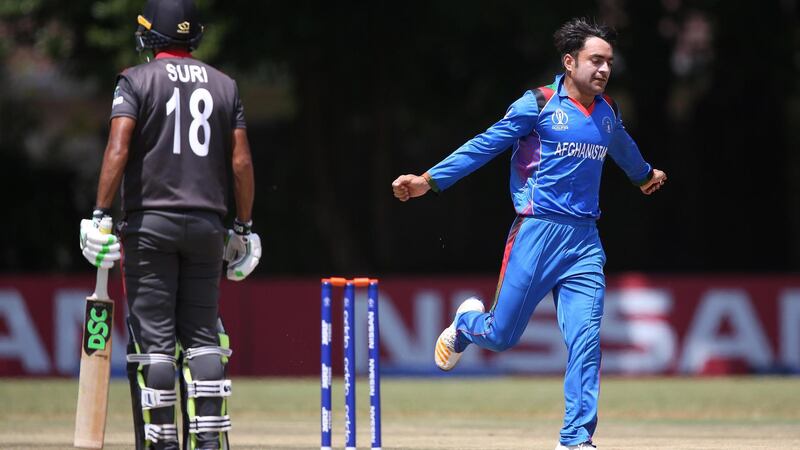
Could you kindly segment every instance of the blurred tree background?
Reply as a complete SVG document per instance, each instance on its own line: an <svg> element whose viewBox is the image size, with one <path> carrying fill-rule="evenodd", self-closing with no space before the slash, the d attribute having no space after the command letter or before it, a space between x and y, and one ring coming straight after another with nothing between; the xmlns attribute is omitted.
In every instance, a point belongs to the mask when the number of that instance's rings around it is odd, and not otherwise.
<svg viewBox="0 0 800 450"><path fill-rule="evenodd" d="M198 0L207 32L196 56L231 74L240 83L256 165L257 191L254 219L266 251L257 274L496 272L514 212L508 194L508 152L446 192L402 204L391 197L390 183L398 174L423 172L501 117L508 106L527 89L549 83L560 68L551 33L571 16L592 16L618 28L617 62L608 93L620 103L628 128L649 161L669 174L669 184L654 197L643 197L610 161L602 184L600 229L608 257L607 271L637 270L666 272L795 271L800 268L800 38L797 0L764 0L759 2L603 0L547 3L513 1L345 2L264 2ZM6 213L0 238L0 272L63 272L88 270L77 249L78 222L92 211L116 72L145 60L134 51L133 35L144 1L107 0L0 0L0 189Z"/></svg>

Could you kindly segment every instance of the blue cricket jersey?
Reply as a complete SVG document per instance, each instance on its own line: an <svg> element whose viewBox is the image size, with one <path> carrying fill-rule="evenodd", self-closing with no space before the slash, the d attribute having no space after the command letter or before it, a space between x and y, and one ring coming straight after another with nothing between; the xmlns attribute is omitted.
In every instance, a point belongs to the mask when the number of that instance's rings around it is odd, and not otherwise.
<svg viewBox="0 0 800 450"><path fill-rule="evenodd" d="M599 191L603 162L608 154L619 165L634 184L640 185L648 180L652 168L642 157L636 144L625 129L616 105L608 96L598 95L591 106L587 109L569 97L563 85L563 73L549 86L527 91L508 108L506 115L483 133L470 140L428 171L435 191L446 189L513 145L511 160L510 191L518 215L533 216L554 214L587 219L596 219L600 216Z"/></svg>

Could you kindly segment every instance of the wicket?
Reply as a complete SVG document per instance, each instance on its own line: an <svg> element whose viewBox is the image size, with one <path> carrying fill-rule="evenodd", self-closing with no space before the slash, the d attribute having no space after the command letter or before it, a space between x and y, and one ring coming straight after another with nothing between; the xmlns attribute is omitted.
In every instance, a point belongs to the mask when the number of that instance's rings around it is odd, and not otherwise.
<svg viewBox="0 0 800 450"><path fill-rule="evenodd" d="M332 339L332 320L331 305L334 287L343 287L343 335L344 361L345 423L345 450L356 450L355 345L355 287L367 287L368 303L367 313L368 339L368 364L370 411L371 450L381 450L380 363L379 346L378 279L362 278L347 279L339 277L321 279L321 446L321 450L331 450L332 418L332 401L331 397L332 379L331 343Z"/></svg>

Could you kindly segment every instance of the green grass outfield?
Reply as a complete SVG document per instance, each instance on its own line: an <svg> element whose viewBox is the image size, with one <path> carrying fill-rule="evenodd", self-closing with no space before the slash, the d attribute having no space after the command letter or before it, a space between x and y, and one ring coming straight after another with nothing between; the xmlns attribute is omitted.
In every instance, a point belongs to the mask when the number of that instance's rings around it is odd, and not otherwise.
<svg viewBox="0 0 800 450"><path fill-rule="evenodd" d="M800 377L686 378L624 378L604 377L601 395L600 424L594 440L600 449L757 449L800 448ZM523 377L507 378L383 378L382 383L384 449L554 449L563 407L560 378ZM239 449L311 449L319 446L319 379L235 378L230 404L234 428L231 434L232 447ZM1 379L0 384L0 448L25 448L62 449L71 447L77 380L51 380ZM127 383L119 379L112 384L106 440L108 449L133 448ZM359 404L358 431L359 448L369 447L366 379L359 379L357 395ZM334 392L334 448L343 448L341 380L336 380Z"/></svg>

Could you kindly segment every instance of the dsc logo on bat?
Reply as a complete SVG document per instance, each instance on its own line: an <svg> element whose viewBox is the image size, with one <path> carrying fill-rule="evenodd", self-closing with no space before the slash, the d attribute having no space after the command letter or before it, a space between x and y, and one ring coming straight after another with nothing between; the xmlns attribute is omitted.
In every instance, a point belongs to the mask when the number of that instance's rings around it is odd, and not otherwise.
<svg viewBox="0 0 800 450"><path fill-rule="evenodd" d="M101 351L106 349L111 329L111 308L109 304L98 302L93 303L88 302L86 312L86 329L84 335L84 351L90 355L96 351Z"/></svg>

